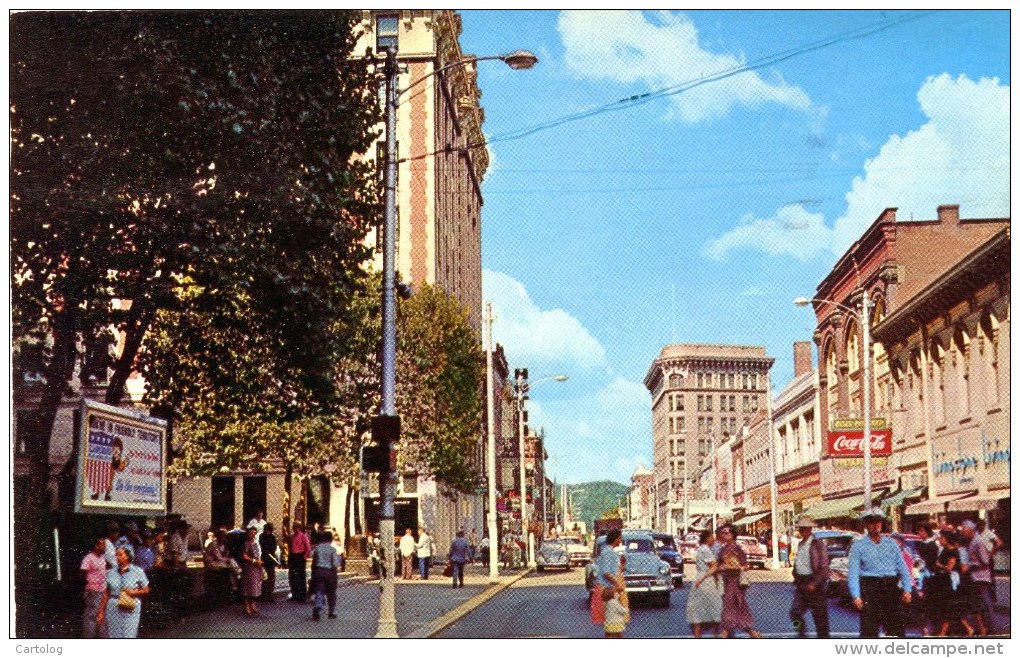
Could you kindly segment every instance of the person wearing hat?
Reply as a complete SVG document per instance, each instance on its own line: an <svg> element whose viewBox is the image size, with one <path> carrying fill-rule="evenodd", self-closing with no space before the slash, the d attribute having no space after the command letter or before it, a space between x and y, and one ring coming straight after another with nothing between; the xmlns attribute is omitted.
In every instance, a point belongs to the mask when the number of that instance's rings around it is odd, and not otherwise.
<svg viewBox="0 0 1020 658"><path fill-rule="evenodd" d="M886 636L902 637L905 629L902 604L909 604L913 587L912 575L907 568L898 545L892 538L882 535L882 528L885 518L879 510L870 510L862 516L867 534L852 542L848 558L848 585L853 604L860 612L860 638L878 638L879 628L884 627Z"/></svg>
<svg viewBox="0 0 1020 658"><path fill-rule="evenodd" d="M830 638L830 630L827 603L827 587L830 573L829 554L823 542L814 538L811 533L816 525L814 520L806 515L798 519L796 524L800 539L799 548L794 560L793 575L795 586L794 598L790 611L790 617L799 637L807 637L804 615L810 609L818 638Z"/></svg>

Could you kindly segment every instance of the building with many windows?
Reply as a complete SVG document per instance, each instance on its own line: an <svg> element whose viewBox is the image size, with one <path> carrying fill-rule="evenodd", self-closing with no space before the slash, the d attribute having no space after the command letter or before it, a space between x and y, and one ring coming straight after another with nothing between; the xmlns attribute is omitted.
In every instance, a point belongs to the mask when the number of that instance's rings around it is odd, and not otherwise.
<svg viewBox="0 0 1020 658"><path fill-rule="evenodd" d="M674 532L681 522L685 501L710 497L708 493L700 490L701 473L711 462L717 446L739 431L755 413L766 408L767 374L774 360L766 355L764 347L694 344L673 344L664 347L644 378L644 384L652 396L653 461L656 507L653 517L655 527Z"/></svg>
<svg viewBox="0 0 1020 658"><path fill-rule="evenodd" d="M875 327L874 336L889 358L892 387L893 429L898 436L892 462L899 475L899 490L912 495L895 498L889 506L897 522L906 526L932 515L949 517L951 521L989 515L1000 537L1009 538L1010 504L1009 358L1010 354L1010 232L1008 226L997 230L992 236L956 262L929 285L904 301Z"/></svg>
<svg viewBox="0 0 1020 658"><path fill-rule="evenodd" d="M979 338L977 313L971 326L962 322L970 306L954 307L950 316L924 316L924 309L901 310L929 292L939 280L1008 226L1010 219L961 219L957 205L938 206L936 220L898 222L895 208L887 208L839 260L817 288L814 303L817 325L814 336L818 348L819 390L819 417L824 436L836 423L853 424L863 419L864 359L870 359L871 391L871 415L874 427L892 426L892 456L873 459L871 488L877 505L882 494L899 506L931 489L929 467L933 432L947 421L936 407L926 401L943 390L929 385L931 381L948 382L949 391L959 391L962 385L942 375L943 362L956 376L973 358L970 346ZM822 497L847 512L863 505L864 472L861 464L831 455L826 443L820 463L820 485ZM886 330L872 342L872 355L864 354L860 313L844 309L860 309L862 296L867 294L872 334L892 315L898 316L897 331ZM889 348L901 341L906 326L912 332L919 331L914 340L924 337L923 349L898 353L897 361L890 358ZM917 325L923 316L928 325ZM905 404L914 397L918 404ZM997 322L1002 310L993 314Z"/></svg>

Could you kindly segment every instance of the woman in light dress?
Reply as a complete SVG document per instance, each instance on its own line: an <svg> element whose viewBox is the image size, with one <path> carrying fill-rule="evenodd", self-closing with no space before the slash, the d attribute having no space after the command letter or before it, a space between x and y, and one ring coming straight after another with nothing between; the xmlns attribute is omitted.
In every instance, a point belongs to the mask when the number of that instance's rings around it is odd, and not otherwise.
<svg viewBox="0 0 1020 658"><path fill-rule="evenodd" d="M705 627L717 628L721 620L722 596L718 581L713 569L716 564L716 557L711 547L714 542L714 533L710 530L705 530L700 533L699 544L695 557L696 580L688 598L687 609L687 619L695 638L700 638Z"/></svg>
<svg viewBox="0 0 1020 658"><path fill-rule="evenodd" d="M106 622L109 638L137 638L142 605L141 599L150 593L149 582L143 570L132 564L132 554L122 546L115 551L117 566L106 571L106 587L99 608L99 612L96 621L99 628ZM122 593L134 600L134 607L125 607L118 605Z"/></svg>

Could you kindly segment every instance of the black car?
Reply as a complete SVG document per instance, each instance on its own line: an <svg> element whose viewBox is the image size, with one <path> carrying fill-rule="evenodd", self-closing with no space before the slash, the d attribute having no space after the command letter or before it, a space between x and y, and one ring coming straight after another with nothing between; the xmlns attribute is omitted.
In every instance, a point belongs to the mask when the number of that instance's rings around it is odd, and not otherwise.
<svg viewBox="0 0 1020 658"><path fill-rule="evenodd" d="M651 534L654 541L654 545L655 551L661 559L670 565L671 573L674 587L683 588L684 566L684 560L676 545L675 539L671 534L654 532Z"/></svg>

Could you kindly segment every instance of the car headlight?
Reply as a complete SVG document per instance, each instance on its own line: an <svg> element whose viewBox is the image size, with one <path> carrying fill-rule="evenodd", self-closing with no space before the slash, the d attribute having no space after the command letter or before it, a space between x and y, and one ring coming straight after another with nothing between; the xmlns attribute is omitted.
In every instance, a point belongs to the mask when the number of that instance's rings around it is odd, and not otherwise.
<svg viewBox="0 0 1020 658"><path fill-rule="evenodd" d="M662 575L669 575L670 571L670 567L666 564L662 564L659 569L659 573Z"/></svg>

